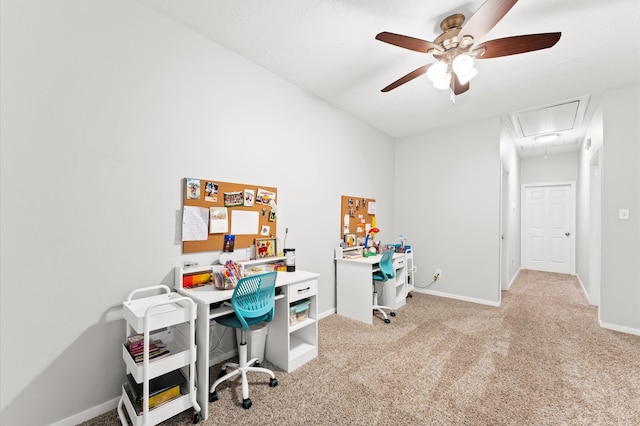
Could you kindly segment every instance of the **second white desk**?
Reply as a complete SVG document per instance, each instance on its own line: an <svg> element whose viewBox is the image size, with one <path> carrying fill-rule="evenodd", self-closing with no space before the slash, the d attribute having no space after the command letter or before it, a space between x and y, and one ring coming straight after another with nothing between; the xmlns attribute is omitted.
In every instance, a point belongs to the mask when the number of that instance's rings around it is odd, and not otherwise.
<svg viewBox="0 0 640 426"><path fill-rule="evenodd" d="M373 300L372 273L379 269L378 265L382 255L377 255L368 257L350 258L336 258L336 301L338 314L370 324L372 324L373 318L372 308ZM385 283L379 299L379 304L395 309L405 305L407 292L406 285L406 261L404 253L394 253L393 258L393 263L396 273L395 279Z"/></svg>

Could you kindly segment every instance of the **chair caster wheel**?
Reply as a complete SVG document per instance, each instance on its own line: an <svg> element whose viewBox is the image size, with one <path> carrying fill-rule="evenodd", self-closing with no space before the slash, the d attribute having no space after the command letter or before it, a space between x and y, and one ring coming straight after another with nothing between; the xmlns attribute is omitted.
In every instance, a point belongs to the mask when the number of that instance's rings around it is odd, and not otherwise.
<svg viewBox="0 0 640 426"><path fill-rule="evenodd" d="M198 413L194 415L193 420L193 424L195 424L199 423L201 419L201 415Z"/></svg>
<svg viewBox="0 0 640 426"><path fill-rule="evenodd" d="M391 313L390 311L390 316L395 317L396 315L396 314L393 310Z"/></svg>
<svg viewBox="0 0 640 426"><path fill-rule="evenodd" d="M270 387L276 387L278 384L278 382L276 378L271 378L269 384Z"/></svg>
<svg viewBox="0 0 640 426"><path fill-rule="evenodd" d="M248 399L243 399L242 405L244 409L249 409L251 407L252 403L251 399L247 398Z"/></svg>
<svg viewBox="0 0 640 426"><path fill-rule="evenodd" d="M387 324L389 324L391 321L387 318L388 319L384 319L384 322Z"/></svg>
<svg viewBox="0 0 640 426"><path fill-rule="evenodd" d="M215 392L209 394L209 402L214 402L218 400L218 395L217 391L213 391Z"/></svg>

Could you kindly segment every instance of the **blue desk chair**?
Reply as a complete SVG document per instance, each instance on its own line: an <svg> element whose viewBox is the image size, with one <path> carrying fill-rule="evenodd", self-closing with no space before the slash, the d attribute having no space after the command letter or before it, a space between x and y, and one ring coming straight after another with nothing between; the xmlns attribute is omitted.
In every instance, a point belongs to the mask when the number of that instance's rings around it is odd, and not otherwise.
<svg viewBox="0 0 640 426"><path fill-rule="evenodd" d="M383 254L380 260L379 265L380 270L373 272L372 276L373 278L373 311L375 315L376 310L382 314L385 323L390 323L390 320L384 310L390 310L389 315L393 317L396 315L392 308L385 306L378 305L378 293L376 289L376 283L381 282L383 287L386 281L395 278L395 269L392 262L393 254L393 250L386 250Z"/></svg>
<svg viewBox="0 0 640 426"><path fill-rule="evenodd" d="M222 368L220 376L210 388L209 402L218 401L217 385L240 374L242 381L243 408L248 409L253 404L249 398L248 382L246 374L251 371L265 373L271 376L269 386L275 387L278 383L272 370L252 365L257 362L257 357L247 361L247 353L246 332L251 325L263 322L269 322L273 319L274 313L275 287L277 272L270 272L243 278L238 281L232 296L231 303L235 312L232 314L216 318L215 321L225 326L241 330L241 337L238 343L239 363L225 363ZM235 369L230 373L226 373L228 366Z"/></svg>

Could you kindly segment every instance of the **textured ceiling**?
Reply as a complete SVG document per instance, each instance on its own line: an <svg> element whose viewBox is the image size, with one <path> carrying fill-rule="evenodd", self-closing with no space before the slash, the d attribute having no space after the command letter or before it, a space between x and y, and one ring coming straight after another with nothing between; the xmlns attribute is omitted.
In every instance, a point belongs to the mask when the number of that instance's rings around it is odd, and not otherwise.
<svg viewBox="0 0 640 426"><path fill-rule="evenodd" d="M385 94L381 89L414 69L434 61L431 55L407 50L375 40L376 33L387 31L432 41L441 33L439 26L442 19L454 13L461 13L468 18L482 5L484 1L381 0L137 0L142 3L355 116L394 138L399 138L490 117L502 117L512 135L517 137L510 114L586 97L586 122L603 91L640 83L640 0L520 0L480 42L515 35L562 31L561 40L553 48L512 56L475 61L479 73L471 82L469 91L456 97L454 106L447 92L433 88L423 75ZM583 126L560 141L555 149L559 152L576 149L586 132ZM539 154L540 149L522 149L523 156Z"/></svg>

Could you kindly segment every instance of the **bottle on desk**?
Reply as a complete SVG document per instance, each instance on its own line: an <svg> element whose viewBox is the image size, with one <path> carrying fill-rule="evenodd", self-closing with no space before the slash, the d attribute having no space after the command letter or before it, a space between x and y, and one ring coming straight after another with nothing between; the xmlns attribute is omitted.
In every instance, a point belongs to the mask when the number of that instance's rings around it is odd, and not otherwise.
<svg viewBox="0 0 640 426"><path fill-rule="evenodd" d="M283 250L286 260L286 268L287 272L294 272L295 270L295 248L284 248Z"/></svg>

